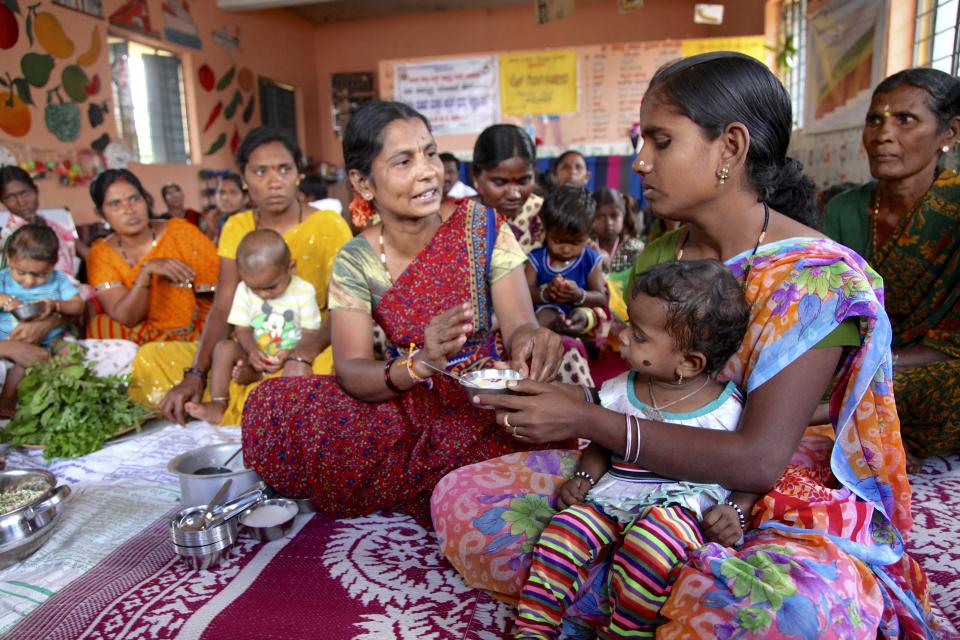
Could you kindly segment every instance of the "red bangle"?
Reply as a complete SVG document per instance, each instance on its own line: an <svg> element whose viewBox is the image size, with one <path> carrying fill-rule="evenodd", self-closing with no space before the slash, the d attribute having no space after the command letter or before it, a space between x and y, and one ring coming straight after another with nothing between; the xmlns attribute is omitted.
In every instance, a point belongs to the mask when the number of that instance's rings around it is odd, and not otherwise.
<svg viewBox="0 0 960 640"><path fill-rule="evenodd" d="M383 372L384 378L384 382L387 388L392 392L399 395L403 393L403 390L396 385L391 378L391 368L396 360L396 358L387 361Z"/></svg>

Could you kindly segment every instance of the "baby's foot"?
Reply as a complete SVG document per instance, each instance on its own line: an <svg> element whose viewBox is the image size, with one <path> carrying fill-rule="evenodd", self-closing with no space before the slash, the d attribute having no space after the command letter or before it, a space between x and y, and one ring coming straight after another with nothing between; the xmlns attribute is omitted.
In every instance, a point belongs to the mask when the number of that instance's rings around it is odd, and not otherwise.
<svg viewBox="0 0 960 640"><path fill-rule="evenodd" d="M187 413L194 418L216 425L221 423L227 407L227 403L223 401L211 401L201 403L191 402L186 403L184 407Z"/></svg>
<svg viewBox="0 0 960 640"><path fill-rule="evenodd" d="M252 384L261 380L262 374L256 371L246 362L242 360L237 360L231 372L231 379L236 382L242 385Z"/></svg>

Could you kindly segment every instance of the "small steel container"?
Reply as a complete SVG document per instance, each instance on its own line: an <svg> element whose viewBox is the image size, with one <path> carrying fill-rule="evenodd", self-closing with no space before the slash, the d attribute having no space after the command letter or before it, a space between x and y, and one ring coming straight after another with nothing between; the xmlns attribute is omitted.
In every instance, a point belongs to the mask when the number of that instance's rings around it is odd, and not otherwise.
<svg viewBox="0 0 960 640"><path fill-rule="evenodd" d="M236 519L227 519L221 520L209 527L197 530L185 527L184 524L206 514L206 507L188 507L179 511L170 518L170 531L174 552L191 568L201 570L216 567L229 555L229 549L237 539L237 528Z"/></svg>
<svg viewBox="0 0 960 640"><path fill-rule="evenodd" d="M26 303L19 306L11 311L12 315L19 321L23 322L35 319L41 315L44 309L43 303L39 301L36 302Z"/></svg>
<svg viewBox="0 0 960 640"><path fill-rule="evenodd" d="M276 498L261 502L244 512L240 517L240 522L246 532L262 541L271 541L283 537L292 527L296 516L299 512L299 506L297 501L284 498ZM258 509L270 506L279 507L287 512L287 519L270 526L259 526L248 524L251 520L254 512Z"/></svg>
<svg viewBox="0 0 960 640"><path fill-rule="evenodd" d="M461 378L463 388L472 404L477 394L499 394L512 393L505 384L509 381L518 381L522 379L521 374L514 370L482 369L463 374ZM485 381L502 381L502 383L491 383L490 387L484 386Z"/></svg>

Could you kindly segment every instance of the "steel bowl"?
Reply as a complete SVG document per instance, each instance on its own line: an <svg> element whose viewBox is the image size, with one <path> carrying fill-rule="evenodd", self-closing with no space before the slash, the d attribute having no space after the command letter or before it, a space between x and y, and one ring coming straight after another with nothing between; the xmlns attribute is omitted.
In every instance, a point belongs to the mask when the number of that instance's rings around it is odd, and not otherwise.
<svg viewBox="0 0 960 640"><path fill-rule="evenodd" d="M506 383L510 381L518 381L522 379L521 374L514 370L482 369L474 371L461 375L461 383L471 403L473 403L477 394L500 394L511 393Z"/></svg>
<svg viewBox="0 0 960 640"><path fill-rule="evenodd" d="M181 503L186 506L207 505L227 478L233 478L232 483L224 501L229 501L244 493L259 482L260 478L254 470L244 468L242 453L234 458L229 466L232 472L197 476L196 471L204 468L221 466L239 447L239 443L223 443L203 447L186 452L173 458L168 465L168 471L178 476L181 490Z"/></svg>
<svg viewBox="0 0 960 640"><path fill-rule="evenodd" d="M0 569L10 566L26 558L42 546L53 532L64 510L64 502L70 494L70 487L66 485L56 487L57 479L51 473L41 470L14 469L0 472L0 492L24 489L34 489L43 492L34 501L0 516Z"/></svg>
<svg viewBox="0 0 960 640"><path fill-rule="evenodd" d="M11 312L17 320L23 322L35 319L43 313L44 308L44 304L38 301L38 302L25 303L11 310Z"/></svg>
<svg viewBox="0 0 960 640"><path fill-rule="evenodd" d="M240 523L247 533L263 541L271 541L283 537L292 527L296 516L300 509L297 501L284 498L276 498L261 502L250 509L240 516ZM286 520L270 526L258 526L247 524L253 513L258 509L267 506L276 506L286 510L288 516Z"/></svg>

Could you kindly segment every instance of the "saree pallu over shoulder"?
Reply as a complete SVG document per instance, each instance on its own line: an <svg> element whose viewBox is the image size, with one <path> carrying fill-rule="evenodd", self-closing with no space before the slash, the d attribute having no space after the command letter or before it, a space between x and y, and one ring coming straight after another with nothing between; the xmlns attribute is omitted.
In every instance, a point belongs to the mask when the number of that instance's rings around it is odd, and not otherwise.
<svg viewBox="0 0 960 640"><path fill-rule="evenodd" d="M459 384L442 375L433 377L430 388L422 384L386 402L364 402L348 394L331 376L265 380L251 395L243 412L244 460L284 496L310 497L330 515L351 518L385 508L413 515L423 526L430 526L429 497L439 478L455 468L531 447L521 445L496 425L494 413L474 407ZM468 202L442 224L430 242L372 308L372 315L399 351L411 343L422 346L425 326L436 315L467 300L474 302L475 327L488 327L492 309L487 273L500 220L492 211ZM489 359L502 357L497 334L484 330L474 334L456 360L459 367L478 366ZM360 311L339 311L346 316Z"/></svg>
<svg viewBox="0 0 960 640"><path fill-rule="evenodd" d="M817 345L847 318L859 318L861 346L847 350L831 389L830 404L832 425L808 429L781 478L754 508L744 546L736 549L707 545L682 569L661 614L667 622L657 630L657 638L775 638L928 637L929 603L923 571L904 551L902 536L911 528L910 495L891 384L890 323L883 309L881 280L857 254L827 239L796 238L763 245L751 260L748 251L726 262L736 277L746 278L745 295L751 306L751 320L745 340L721 373L750 394ZM452 472L439 483L432 500L433 518L445 554L471 586L489 589L509 598L516 595L529 562L529 552L553 511L554 493L574 469L575 455L536 451L488 461ZM599 562L588 571L577 599L567 613L593 626L610 615L609 595L603 588L607 566ZM673 259L670 252L654 262Z"/></svg>
<svg viewBox="0 0 960 640"><path fill-rule="evenodd" d="M492 256L502 218L494 212L473 200L464 200L453 215L441 225L434 237L387 291L373 309L372 318L382 327L397 350L404 350L411 344L421 347L424 342L424 331L432 318L458 304L469 301L474 309L473 326L477 328L491 327L493 312L489 281ZM461 352L449 360L451 369L455 373L487 366L505 356L499 332L482 329L470 335Z"/></svg>

